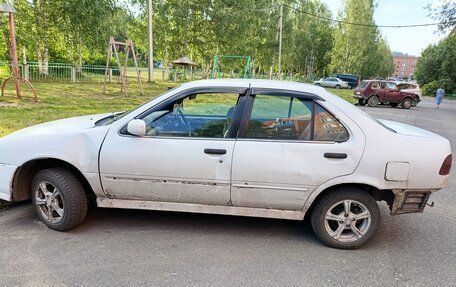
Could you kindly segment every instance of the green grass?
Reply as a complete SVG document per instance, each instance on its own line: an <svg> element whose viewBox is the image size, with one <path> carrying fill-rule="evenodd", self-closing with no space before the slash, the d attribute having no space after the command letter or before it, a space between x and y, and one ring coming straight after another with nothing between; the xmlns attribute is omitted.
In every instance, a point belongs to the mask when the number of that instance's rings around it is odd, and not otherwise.
<svg viewBox="0 0 456 287"><path fill-rule="evenodd" d="M347 89L334 89L328 88L329 91L337 95L347 101L351 103L355 103L356 102L353 97L353 90Z"/></svg>
<svg viewBox="0 0 456 287"><path fill-rule="evenodd" d="M73 84L57 83L36 83L34 86L38 96L38 102L34 102L31 98L24 97L20 99L13 97L14 93L13 86L8 83L5 93L8 97L0 97L0 137L22 128L49 121L63 118L84 115L129 110L147 101L168 89L168 87L177 85L175 83L169 82L143 83L144 89L144 96L140 95L139 85L133 82L128 85L128 94L126 97L120 90L120 86L116 84L109 84L106 95L102 95L103 83L77 83ZM329 89L334 93L351 102L353 102L351 90L343 90ZM23 85L23 96L32 96L30 88Z"/></svg>
<svg viewBox="0 0 456 287"><path fill-rule="evenodd" d="M0 97L0 136L3 136L16 130L40 123L58 119L82 115L129 110L147 101L168 89L168 86L173 86L176 84L164 82L157 83L144 83L144 96L140 95L139 85L134 83L129 84L127 89L128 95L126 96L120 92L120 86L116 84L109 84L106 95L101 94L103 87L101 83L81 83L73 84L51 83L40 83L34 84L38 97L38 102L34 102L31 98ZM29 96L32 94L30 88L23 86L23 96ZM5 94L10 96L14 94L12 87L8 87Z"/></svg>

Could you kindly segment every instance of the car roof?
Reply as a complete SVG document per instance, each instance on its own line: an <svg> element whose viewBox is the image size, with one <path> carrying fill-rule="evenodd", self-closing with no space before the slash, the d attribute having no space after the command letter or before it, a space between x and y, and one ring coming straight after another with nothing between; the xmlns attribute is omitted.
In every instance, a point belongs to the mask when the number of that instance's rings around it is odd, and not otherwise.
<svg viewBox="0 0 456 287"><path fill-rule="evenodd" d="M236 87L273 89L295 91L311 93L320 96L325 93L325 89L311 84L302 83L287 81L272 80L250 79L212 79L208 80L201 80L189 82L182 84L183 88L213 87L224 87L231 86Z"/></svg>
<svg viewBox="0 0 456 287"><path fill-rule="evenodd" d="M363 82L375 82L373 81L378 82L392 83L396 84L396 82L388 80L381 80L371 79L369 80L363 80Z"/></svg>

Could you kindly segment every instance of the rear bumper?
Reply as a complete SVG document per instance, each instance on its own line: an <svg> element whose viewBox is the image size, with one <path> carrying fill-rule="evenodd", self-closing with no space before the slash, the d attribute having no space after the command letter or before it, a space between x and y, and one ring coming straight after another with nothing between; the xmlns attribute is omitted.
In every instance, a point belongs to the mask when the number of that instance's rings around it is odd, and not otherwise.
<svg viewBox="0 0 456 287"><path fill-rule="evenodd" d="M412 213L422 213L428 202L430 196L435 190L393 190L394 200L390 202L390 206L391 214L394 215Z"/></svg>
<svg viewBox="0 0 456 287"><path fill-rule="evenodd" d="M8 201L11 201L12 185L14 175L18 167L18 166L4 164L0 164L0 199Z"/></svg>

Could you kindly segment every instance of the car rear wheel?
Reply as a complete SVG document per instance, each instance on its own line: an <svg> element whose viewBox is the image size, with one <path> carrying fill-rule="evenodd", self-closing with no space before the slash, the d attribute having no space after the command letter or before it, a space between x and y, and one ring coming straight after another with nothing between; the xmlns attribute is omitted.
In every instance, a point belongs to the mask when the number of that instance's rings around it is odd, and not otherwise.
<svg viewBox="0 0 456 287"><path fill-rule="evenodd" d="M342 87L340 85L336 85L335 87L336 89L340 89Z"/></svg>
<svg viewBox="0 0 456 287"><path fill-rule="evenodd" d="M316 204L311 213L311 225L317 237L325 244L331 247L341 249L356 249L368 243L374 236L379 224L380 218L380 214L378 205L372 196L362 190L354 188L340 188L324 195Z"/></svg>
<svg viewBox="0 0 456 287"><path fill-rule="evenodd" d="M80 224L85 218L87 211L87 199L83 187L77 178L67 170L59 168L49 168L41 171L37 173L33 180L32 187L32 201L38 218L49 227L55 230L62 231L68 230Z"/></svg>
<svg viewBox="0 0 456 287"><path fill-rule="evenodd" d="M377 106L379 102L379 98L377 96L373 96L371 97L370 97L368 101L368 105L372 107Z"/></svg>
<svg viewBox="0 0 456 287"><path fill-rule="evenodd" d="M393 107L397 107L398 105L398 103L390 103L390 106Z"/></svg>
<svg viewBox="0 0 456 287"><path fill-rule="evenodd" d="M409 109L411 108L413 103L411 99L410 98L406 98L402 101L401 105L403 109Z"/></svg>

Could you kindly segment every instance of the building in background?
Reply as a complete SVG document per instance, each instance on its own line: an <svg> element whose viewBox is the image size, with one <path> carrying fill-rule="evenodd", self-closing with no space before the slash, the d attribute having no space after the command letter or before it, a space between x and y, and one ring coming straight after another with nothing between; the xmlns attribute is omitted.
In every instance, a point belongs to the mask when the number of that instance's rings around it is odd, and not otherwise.
<svg viewBox="0 0 456 287"><path fill-rule="evenodd" d="M419 58L414 56L411 56L407 54L403 54L399 52L393 52L393 58L395 71L393 75L394 78L401 79L413 79L414 70L415 70L417 62Z"/></svg>

